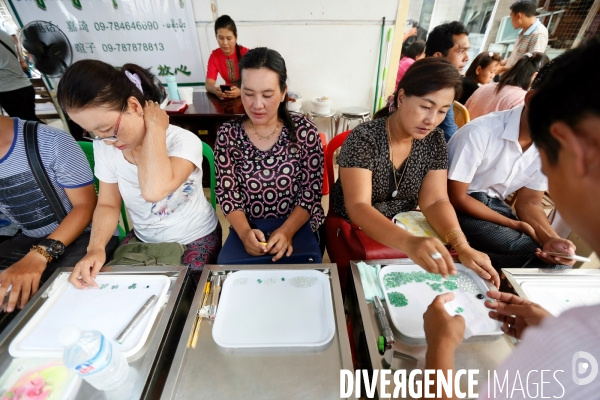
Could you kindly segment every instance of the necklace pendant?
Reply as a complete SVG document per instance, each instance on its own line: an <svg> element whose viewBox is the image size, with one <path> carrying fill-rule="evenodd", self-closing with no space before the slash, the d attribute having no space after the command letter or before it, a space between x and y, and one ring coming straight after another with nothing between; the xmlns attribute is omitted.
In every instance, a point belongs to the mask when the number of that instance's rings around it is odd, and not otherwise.
<svg viewBox="0 0 600 400"><path fill-rule="evenodd" d="M392 193L392 197L394 198L397 197L398 193L397 189L396 191L395 189Z"/></svg>

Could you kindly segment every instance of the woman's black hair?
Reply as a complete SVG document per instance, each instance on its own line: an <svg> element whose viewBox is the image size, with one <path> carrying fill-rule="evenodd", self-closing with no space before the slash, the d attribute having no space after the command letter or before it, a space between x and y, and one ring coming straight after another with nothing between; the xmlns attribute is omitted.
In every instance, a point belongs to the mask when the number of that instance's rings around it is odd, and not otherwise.
<svg viewBox="0 0 600 400"><path fill-rule="evenodd" d="M549 62L549 58L543 53L528 53L521 58L514 66L502 75L496 89L497 94L505 85L514 86L522 88L524 90L529 90L532 80L533 75L545 66Z"/></svg>
<svg viewBox="0 0 600 400"><path fill-rule="evenodd" d="M237 32L237 28L235 23L231 17L227 15L222 15L215 21L215 25L214 29L215 31L215 35L217 35L219 29L226 29L231 31L236 39L236 41L238 36ZM242 58L240 45L236 43L236 54L238 62L238 76L240 76L239 66L239 62ZM240 86L239 78L235 85Z"/></svg>
<svg viewBox="0 0 600 400"><path fill-rule="evenodd" d="M455 93L455 99L459 98L462 92L462 79L460 74L455 66L445 59L437 57L428 57L419 60L410 66L399 83L397 88L393 95L394 108L398 108L398 91L403 88L405 96L417 96L419 97L448 88L454 89ZM375 119L390 116L388 105L378 111L374 117Z"/></svg>
<svg viewBox="0 0 600 400"><path fill-rule="evenodd" d="M86 59L74 63L67 69L61 78L57 90L57 99L62 108L67 111L72 110L78 110L88 107L96 107L101 106L120 111L126 103L130 96L134 96L143 107L146 101L162 102L166 97L165 90L157 79L149 70L134 64L124 64L120 70L104 62L97 60ZM126 76L125 71L139 76L143 92Z"/></svg>
<svg viewBox="0 0 600 400"><path fill-rule="evenodd" d="M265 68L275 72L278 76L279 87L282 93L286 90L287 72L285 62L281 55L277 51L263 47L259 47L248 51L241 60L239 64L240 72L240 86L243 81L243 71L246 69L256 69ZM278 111L278 116L283 122L290 132L290 137L292 141L297 141L296 137L297 133L296 126L286 106L288 96L287 92L284 101L279 104Z"/></svg>
<svg viewBox="0 0 600 400"><path fill-rule="evenodd" d="M426 42L422 40L416 40L416 36L412 36L405 40L402 47L401 56L410 58L414 60L420 55L424 53L425 49Z"/></svg>
<svg viewBox="0 0 600 400"><path fill-rule="evenodd" d="M477 67L481 67L482 70L486 68L493 62L498 62L498 63L502 60L501 56L497 53L493 52L482 52L474 59L465 74L466 77L469 77L476 81L477 76L477 72L476 74Z"/></svg>

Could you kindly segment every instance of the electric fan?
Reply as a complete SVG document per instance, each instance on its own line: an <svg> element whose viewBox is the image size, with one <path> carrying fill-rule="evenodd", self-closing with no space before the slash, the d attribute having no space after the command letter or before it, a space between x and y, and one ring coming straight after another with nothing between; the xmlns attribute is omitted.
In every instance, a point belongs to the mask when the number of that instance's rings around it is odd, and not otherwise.
<svg viewBox="0 0 600 400"><path fill-rule="evenodd" d="M72 62L72 54L71 45L66 35L55 25L46 21L32 21L25 26L21 31L20 36L20 43L30 56L36 69L42 74L52 77L60 77Z"/></svg>

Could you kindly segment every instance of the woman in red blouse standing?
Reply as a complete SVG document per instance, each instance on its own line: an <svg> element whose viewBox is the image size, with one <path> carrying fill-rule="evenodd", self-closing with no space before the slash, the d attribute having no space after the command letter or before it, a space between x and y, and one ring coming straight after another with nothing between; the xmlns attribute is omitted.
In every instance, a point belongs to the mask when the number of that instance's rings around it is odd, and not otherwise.
<svg viewBox="0 0 600 400"><path fill-rule="evenodd" d="M215 34L220 48L214 50L209 57L206 81L206 87L207 91L216 95L220 98L235 98L240 96L240 90L238 86L239 76L239 61L243 55L247 53L249 49L237 44L237 29L234 21L228 15L224 15L215 20ZM225 81L227 86L231 86L229 91L222 91L220 87L215 85L218 73Z"/></svg>

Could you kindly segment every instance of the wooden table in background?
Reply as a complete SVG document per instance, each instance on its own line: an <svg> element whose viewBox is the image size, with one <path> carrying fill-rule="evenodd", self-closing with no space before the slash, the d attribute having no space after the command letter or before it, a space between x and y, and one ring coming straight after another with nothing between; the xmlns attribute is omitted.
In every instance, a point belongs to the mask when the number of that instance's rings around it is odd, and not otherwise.
<svg viewBox="0 0 600 400"><path fill-rule="evenodd" d="M244 115L244 109L240 98L229 100L221 100L216 96L210 93L204 92L194 92L193 97L193 102L183 114L174 114L170 115L170 123L174 125L179 126L198 135L202 141L208 143L214 150L214 146L216 139L216 135L220 127L223 123ZM203 185L208 188L209 182L209 173L203 173ZM208 171L208 163L204 160L203 167L203 171Z"/></svg>

